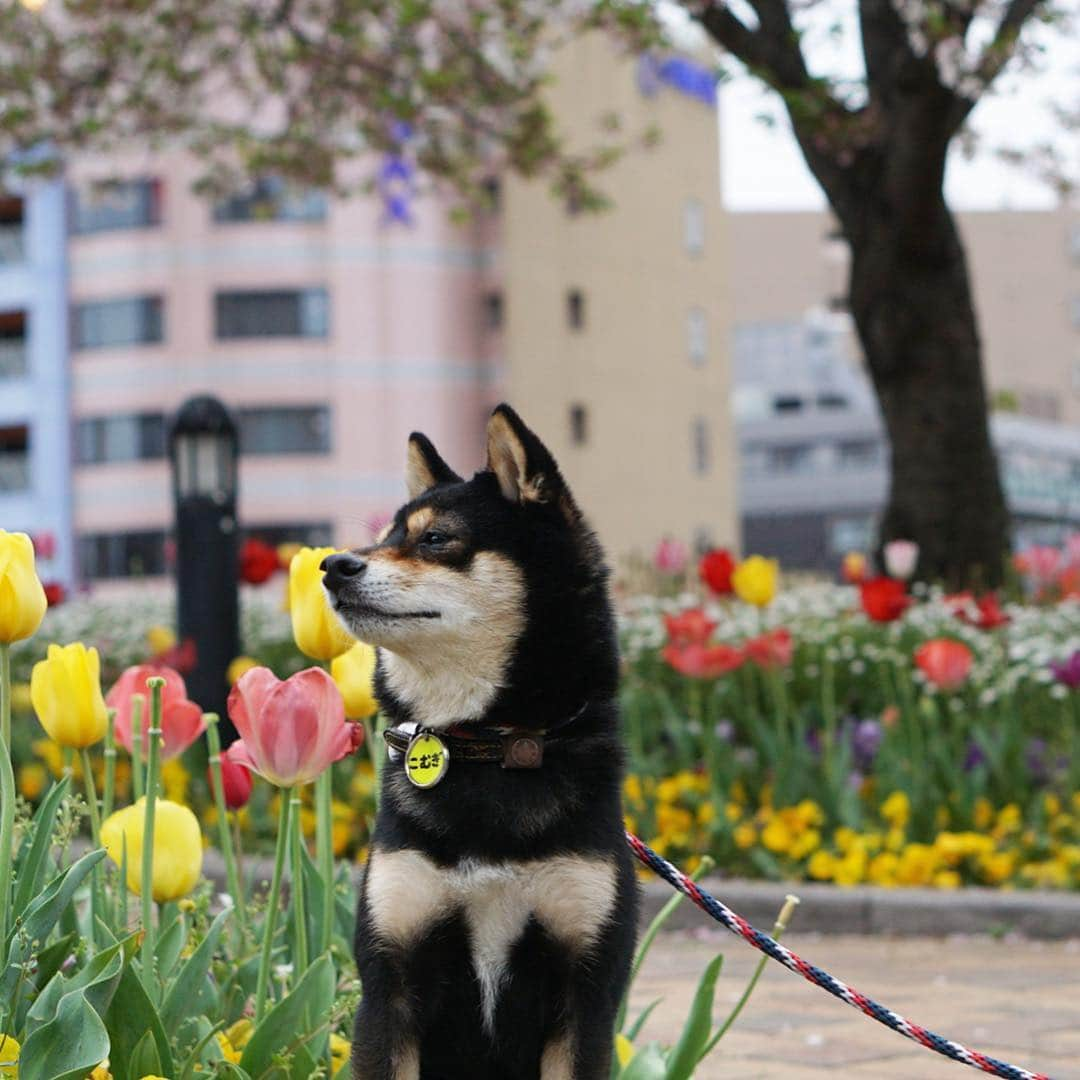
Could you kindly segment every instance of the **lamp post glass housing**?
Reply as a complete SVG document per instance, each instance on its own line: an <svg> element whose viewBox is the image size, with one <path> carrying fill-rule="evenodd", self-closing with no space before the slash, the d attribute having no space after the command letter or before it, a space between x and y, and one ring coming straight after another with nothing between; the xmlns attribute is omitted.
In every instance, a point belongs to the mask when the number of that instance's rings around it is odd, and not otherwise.
<svg viewBox="0 0 1080 1080"><path fill-rule="evenodd" d="M226 718L227 667L239 652L239 620L237 575L238 557L236 513L237 489L238 428L223 403L207 395L189 399L180 409L170 431L170 455L172 467L175 510L178 634L179 641L194 641L196 657L195 669L186 674L189 696L206 710L221 715L223 741L230 741L234 735Z"/></svg>

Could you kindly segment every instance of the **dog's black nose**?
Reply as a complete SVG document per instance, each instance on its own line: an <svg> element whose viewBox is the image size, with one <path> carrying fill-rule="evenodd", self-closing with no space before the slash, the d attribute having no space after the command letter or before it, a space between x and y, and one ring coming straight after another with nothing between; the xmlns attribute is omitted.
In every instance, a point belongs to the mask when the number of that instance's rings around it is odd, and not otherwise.
<svg viewBox="0 0 1080 1080"><path fill-rule="evenodd" d="M349 552L327 556L322 561L319 568L325 571L324 585L332 591L336 591L349 581L361 575L366 568L367 564L364 560Z"/></svg>

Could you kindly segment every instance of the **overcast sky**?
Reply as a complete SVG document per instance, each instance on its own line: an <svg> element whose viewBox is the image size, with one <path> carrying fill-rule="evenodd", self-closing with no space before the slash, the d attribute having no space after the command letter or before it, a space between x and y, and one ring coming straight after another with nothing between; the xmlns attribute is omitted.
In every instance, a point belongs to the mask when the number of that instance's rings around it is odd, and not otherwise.
<svg viewBox="0 0 1080 1080"><path fill-rule="evenodd" d="M770 129L754 117L766 110L779 115L757 82L743 75L720 88L722 187L725 204L732 210L805 209L824 206L820 190L806 169L789 130L781 125ZM1063 133L1051 119L1046 104L1051 100L1080 106L1080 33L1048 35L1045 71L1004 78L1002 92L984 99L973 114L972 124L988 145L1019 144L1024 139L1056 141L1071 157L1075 171L1080 170L1080 132ZM1056 205L1056 195L1018 168L995 160L993 154L983 153L968 162L955 150L945 182L950 204L959 209L1044 208Z"/></svg>

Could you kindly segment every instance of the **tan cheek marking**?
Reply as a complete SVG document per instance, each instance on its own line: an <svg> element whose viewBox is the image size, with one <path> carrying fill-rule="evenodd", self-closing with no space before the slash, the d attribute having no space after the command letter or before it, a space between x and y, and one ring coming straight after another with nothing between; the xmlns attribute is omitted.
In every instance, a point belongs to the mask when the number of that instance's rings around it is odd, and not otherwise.
<svg viewBox="0 0 1080 1080"><path fill-rule="evenodd" d="M542 1080L573 1080L573 1051L569 1038L560 1037L546 1046L542 1055L540 1076Z"/></svg>
<svg viewBox="0 0 1080 1080"><path fill-rule="evenodd" d="M367 899L376 931L383 938L396 943L405 943L447 910L449 894L445 873L426 857L415 851L405 850L391 852L373 851L367 873Z"/></svg>
<svg viewBox="0 0 1080 1080"><path fill-rule="evenodd" d="M606 860L576 856L560 856L536 864L531 885L535 915L548 931L580 954L593 945L610 914L615 896L615 866Z"/></svg>
<svg viewBox="0 0 1080 1080"><path fill-rule="evenodd" d="M375 537L373 543L375 546L383 543L392 531L394 523L393 520L384 526Z"/></svg>

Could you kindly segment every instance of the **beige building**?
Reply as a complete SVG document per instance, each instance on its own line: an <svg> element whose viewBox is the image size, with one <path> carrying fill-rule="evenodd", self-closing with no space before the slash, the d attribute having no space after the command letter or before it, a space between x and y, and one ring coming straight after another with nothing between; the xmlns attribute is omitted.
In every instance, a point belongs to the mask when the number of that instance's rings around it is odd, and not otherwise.
<svg viewBox="0 0 1080 1080"><path fill-rule="evenodd" d="M546 185L514 181L506 189L502 255L507 305L504 342L508 396L546 438L609 551L614 555L650 551L665 534L696 542L732 544L736 539L735 449L729 403L729 338L726 216L721 211L716 110L690 92L677 70L669 82L634 59L617 57L609 40L596 34L575 45L559 64L550 100L574 147L587 147L599 139L598 119L606 109L615 113L628 136L655 125L662 137L656 149L634 151L598 179L615 208L602 214L574 214L553 198Z"/></svg>
<svg viewBox="0 0 1080 1080"><path fill-rule="evenodd" d="M1063 209L1051 211L966 212L958 216L972 275L989 391L996 404L1038 418L1080 423L1080 211ZM814 310L844 310L849 256L830 216L823 212L734 213L729 219L733 273L731 287L735 325L791 322ZM846 343L852 358L860 355L853 336Z"/></svg>

